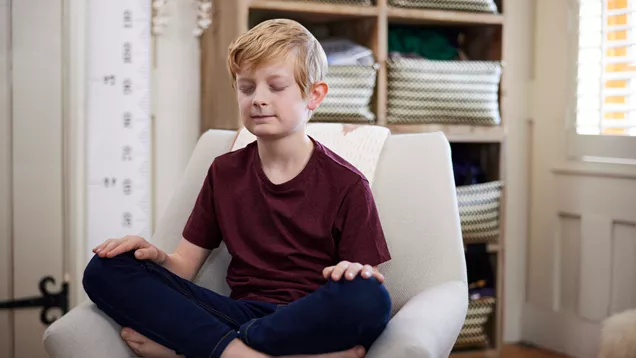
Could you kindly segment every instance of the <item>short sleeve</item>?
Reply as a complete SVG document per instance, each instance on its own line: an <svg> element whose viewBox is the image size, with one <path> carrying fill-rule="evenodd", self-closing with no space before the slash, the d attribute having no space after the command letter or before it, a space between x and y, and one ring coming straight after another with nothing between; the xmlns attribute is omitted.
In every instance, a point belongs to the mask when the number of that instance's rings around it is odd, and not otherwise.
<svg viewBox="0 0 636 358"><path fill-rule="evenodd" d="M205 180L199 193L193 209L190 215L183 231L183 238L200 247L211 250L215 249L220 245L222 238L216 214L214 197L213 176L213 164L208 171Z"/></svg>
<svg viewBox="0 0 636 358"><path fill-rule="evenodd" d="M339 261L343 260L376 266L391 259L375 202L369 184L366 180L360 179L348 189L338 212L335 223L335 230L339 236L338 245Z"/></svg>

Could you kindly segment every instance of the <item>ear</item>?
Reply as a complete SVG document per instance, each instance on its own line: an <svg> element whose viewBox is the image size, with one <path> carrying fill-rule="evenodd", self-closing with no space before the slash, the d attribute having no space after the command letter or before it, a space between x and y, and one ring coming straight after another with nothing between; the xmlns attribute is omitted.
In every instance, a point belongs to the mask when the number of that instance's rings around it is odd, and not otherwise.
<svg viewBox="0 0 636 358"><path fill-rule="evenodd" d="M323 81L319 81L313 85L309 94L309 98L307 108L312 111L316 109L321 103L324 99L327 94L328 90L328 85Z"/></svg>

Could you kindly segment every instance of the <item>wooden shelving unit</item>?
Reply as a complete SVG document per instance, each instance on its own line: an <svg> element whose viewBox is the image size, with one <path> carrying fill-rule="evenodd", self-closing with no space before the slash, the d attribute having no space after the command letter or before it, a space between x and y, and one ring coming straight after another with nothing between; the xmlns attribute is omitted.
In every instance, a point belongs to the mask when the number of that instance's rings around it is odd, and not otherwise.
<svg viewBox="0 0 636 358"><path fill-rule="evenodd" d="M392 133L411 133L434 132L443 132L450 141L458 143L463 142L468 143L472 142L487 143L500 143L504 140L505 134L503 127L497 126L490 127L486 126L456 125L426 124L386 124Z"/></svg>
<svg viewBox="0 0 636 358"><path fill-rule="evenodd" d="M248 4L251 10L263 10L274 11L280 13L305 14L312 14L329 15L332 17L375 17L379 16L379 8L376 6L365 6L363 7L354 5L305 2L278 0L255 0Z"/></svg>
<svg viewBox="0 0 636 358"><path fill-rule="evenodd" d="M370 106L376 117L374 124L386 126L394 133L443 132L452 144L473 146L477 156L486 158L489 180L500 180L505 182L504 174L506 135L506 114L501 112L501 125L493 126L433 124L389 124L387 120L388 88L387 61L389 57L389 30L392 25L401 25L461 29L466 35L467 47L466 52L472 60L506 61L502 56L502 40L505 30L505 0L495 0L501 14L494 14L390 7L387 0L375 0L374 6L364 6L305 0L215 0L212 27L201 38L202 58L202 112L201 129L239 129L241 125L235 97L226 68L227 47L233 39L261 21L272 18L290 18L301 22L311 30L313 25L327 25L331 34L348 38L373 50L378 66L376 85ZM495 328L491 338L492 347L477 352L483 356L496 357L502 346L503 283L505 240L504 220L505 204L505 184L501 200L500 233L498 242L487 246L487 251L495 263L497 300L494 319ZM499 108L504 108L506 88L499 87ZM504 67L503 76L507 75Z"/></svg>
<svg viewBox="0 0 636 358"><path fill-rule="evenodd" d="M503 25L503 16L495 14L469 13L457 11L448 11L423 9L389 8L387 12L389 21L404 23L429 24L454 25Z"/></svg>

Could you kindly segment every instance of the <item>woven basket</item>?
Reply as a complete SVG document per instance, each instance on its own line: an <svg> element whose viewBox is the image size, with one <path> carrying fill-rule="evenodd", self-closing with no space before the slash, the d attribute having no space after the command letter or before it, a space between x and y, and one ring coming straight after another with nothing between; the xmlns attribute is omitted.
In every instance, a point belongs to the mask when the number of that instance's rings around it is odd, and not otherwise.
<svg viewBox="0 0 636 358"><path fill-rule="evenodd" d="M460 349L465 348L484 348L489 347L491 343L486 331L486 325L489 321L494 310L496 299L493 297L487 297L470 301L469 304L466 318L463 326L455 343L454 348Z"/></svg>
<svg viewBox="0 0 636 358"><path fill-rule="evenodd" d="M357 123L362 122L367 123L375 121L375 116L370 107L370 103L375 86L377 73L377 66L330 66L326 77L326 81L329 87L328 94L319 107L312 116L311 121L316 122L342 122Z"/></svg>
<svg viewBox="0 0 636 358"><path fill-rule="evenodd" d="M502 183L498 181L486 183L457 187L457 198L459 209L462 233L464 243L495 243L499 240L500 218L500 202L502 190Z"/></svg>
<svg viewBox="0 0 636 358"><path fill-rule="evenodd" d="M388 123L420 124L425 123L482 125L496 125L500 123L498 92L501 75L501 66L499 62L472 61L441 61L406 58L398 58L387 62L388 74Z"/></svg>
<svg viewBox="0 0 636 358"><path fill-rule="evenodd" d="M308 2L315 2L324 3L337 4L352 5L365 6L369 6L373 5L373 0L301 0L299 1Z"/></svg>
<svg viewBox="0 0 636 358"><path fill-rule="evenodd" d="M497 13L497 5L491 0L389 0L389 5L397 7L422 8L446 10L477 12L482 12Z"/></svg>

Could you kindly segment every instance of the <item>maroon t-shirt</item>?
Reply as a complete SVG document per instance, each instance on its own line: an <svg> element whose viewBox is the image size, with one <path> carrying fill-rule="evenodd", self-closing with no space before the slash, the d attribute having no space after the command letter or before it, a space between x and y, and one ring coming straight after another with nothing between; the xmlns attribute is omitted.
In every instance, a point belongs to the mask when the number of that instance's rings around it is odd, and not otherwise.
<svg viewBox="0 0 636 358"><path fill-rule="evenodd" d="M288 303L307 295L326 283L322 275L323 269L344 260L375 266L389 260L390 256L369 184L365 177L349 163L313 139L314 150L305 168L294 178L282 184L274 184L266 176L261 166L256 141L242 149L217 157L210 167L208 173L183 233L185 239L203 248L215 249L224 241L232 257L227 274L227 281L232 291L231 297L235 299L257 300L275 303Z"/></svg>

